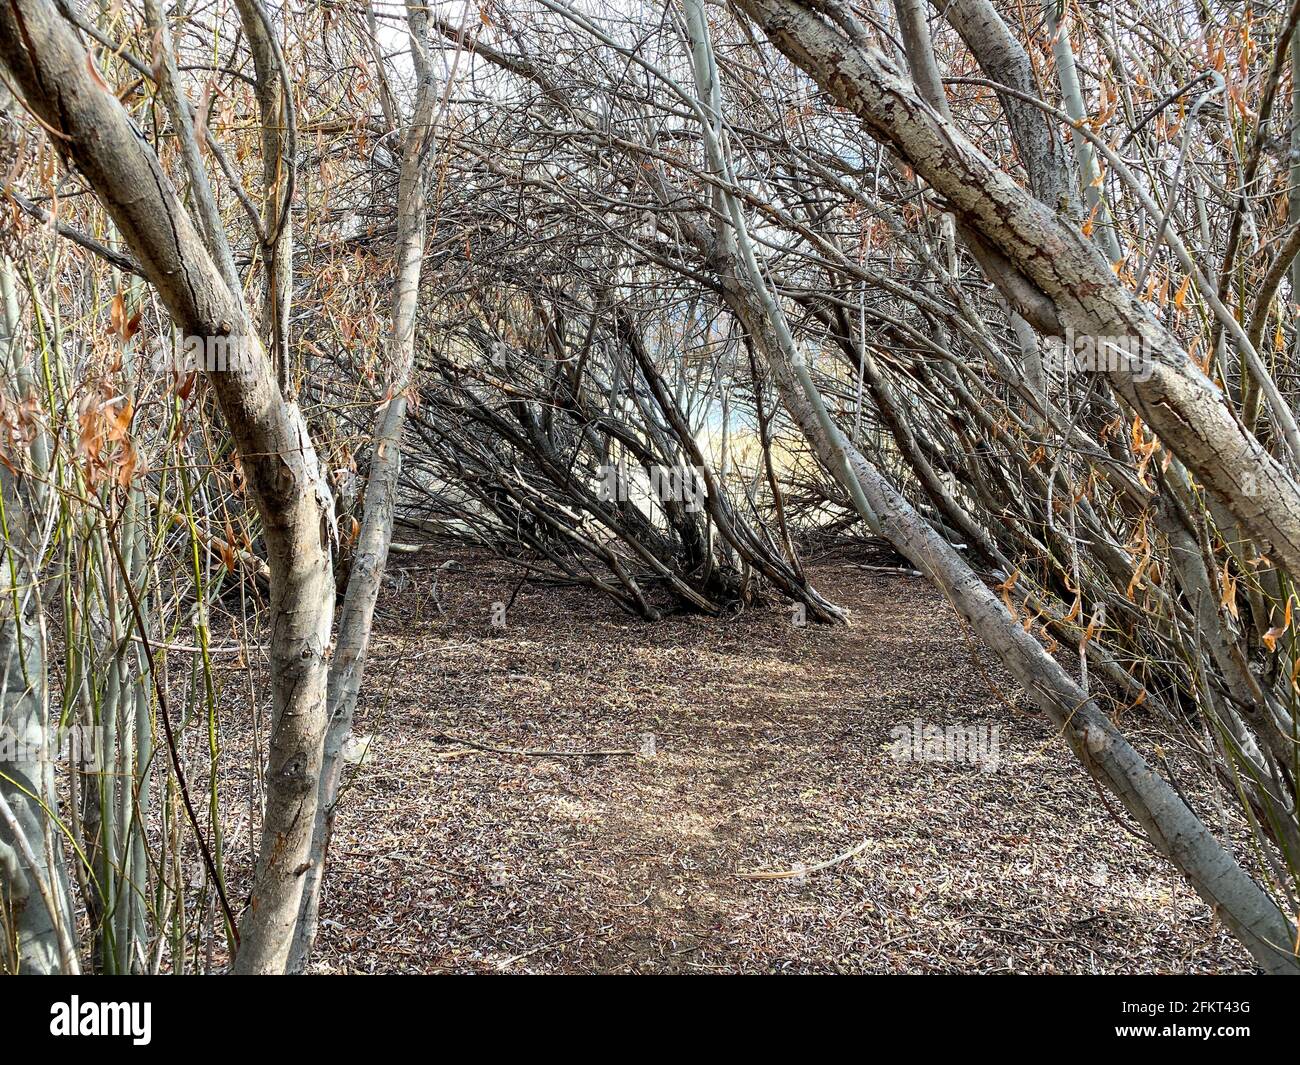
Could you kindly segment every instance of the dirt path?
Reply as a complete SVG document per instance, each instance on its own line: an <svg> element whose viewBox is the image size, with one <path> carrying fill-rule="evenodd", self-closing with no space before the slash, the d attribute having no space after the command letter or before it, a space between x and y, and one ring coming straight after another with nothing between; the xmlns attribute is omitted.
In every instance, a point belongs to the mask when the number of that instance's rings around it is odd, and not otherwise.
<svg viewBox="0 0 1300 1065"><path fill-rule="evenodd" d="M952 612L923 581L836 564L814 571L821 588L854 612L852 629L799 628L776 606L723 622L680 616L653 626L628 619L587 591L524 586L498 634L489 627L491 604L509 600L515 581L500 565L479 562L440 579L441 615L427 593L430 576L404 556L383 602L357 730L374 735L371 760L358 768L342 808L324 916L319 969L326 971L674 972L745 971L965 972L1237 971L1247 963L1204 906L1144 847L1117 829L1092 787L998 668L975 657ZM928 723L1000 725L997 769L894 758L890 730L919 718ZM444 731L508 748L638 749L653 735L654 757L544 758L478 752L439 738ZM812 866L860 845L858 855L800 879L745 880L737 872Z"/></svg>

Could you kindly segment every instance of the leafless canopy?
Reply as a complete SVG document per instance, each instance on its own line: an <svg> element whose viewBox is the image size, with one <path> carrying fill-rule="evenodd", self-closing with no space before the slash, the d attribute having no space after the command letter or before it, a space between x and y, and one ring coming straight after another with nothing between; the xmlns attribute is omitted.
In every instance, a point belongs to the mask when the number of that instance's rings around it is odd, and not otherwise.
<svg viewBox="0 0 1300 1065"><path fill-rule="evenodd" d="M926 576L1050 718L1124 823L1172 861L1267 972L1295 972L1300 899L1300 660L1293 581L1300 575L1300 95L1299 0L1082 2L776 0L442 4L11 0L0 12L4 174L0 424L0 724L24 742L0 752L0 958L21 970L180 971L226 958L236 970L281 972L309 965L346 742L363 676L373 611L393 537L485 549L526 578L589 584L648 622L683 609L718 617L783 599L811 624L852 622L808 580L802 559L819 543L881 541ZM256 857L228 881L230 805L217 786L219 692L212 657L264 647L272 688L247 833ZM110 772L55 777L48 754L73 725L103 730ZM1208 780L1232 813L1212 817L1183 797Z"/></svg>

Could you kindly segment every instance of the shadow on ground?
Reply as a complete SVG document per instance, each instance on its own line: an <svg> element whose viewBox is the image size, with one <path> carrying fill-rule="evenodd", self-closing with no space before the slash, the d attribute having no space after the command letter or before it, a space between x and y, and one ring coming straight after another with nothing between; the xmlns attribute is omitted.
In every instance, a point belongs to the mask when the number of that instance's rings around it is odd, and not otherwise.
<svg viewBox="0 0 1300 1065"><path fill-rule="evenodd" d="M773 605L724 621L679 615L654 626L626 618L587 590L523 585L501 631L490 628L492 603L509 601L519 578L498 563L469 560L463 571L440 574L435 603L432 572L406 558L382 601L357 732L374 735L368 761L356 768L341 809L325 907L317 971L662 972L1195 972L1247 970L1243 954L1165 863L1118 826L1087 779L1005 674L974 649L945 602L921 580L833 564L813 570L820 588L854 612L851 629L796 628L788 611ZM1000 726L998 770L894 759L890 730L916 720ZM444 732L505 749L637 750L603 759L497 755L441 738ZM815 866L861 845L855 856L803 877L755 881L736 874Z"/></svg>

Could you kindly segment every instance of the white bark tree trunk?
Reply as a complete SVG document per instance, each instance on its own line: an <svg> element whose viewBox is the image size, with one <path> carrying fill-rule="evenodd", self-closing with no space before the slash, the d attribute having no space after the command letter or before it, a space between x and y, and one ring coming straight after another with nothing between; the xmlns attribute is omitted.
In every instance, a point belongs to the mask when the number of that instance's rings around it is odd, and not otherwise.
<svg viewBox="0 0 1300 1065"><path fill-rule="evenodd" d="M302 971L308 963L318 927L320 895L333 826L343 763L342 748L351 730L364 672L374 613L391 541L401 466L401 448L415 348L415 327L427 223L425 165L437 100L426 9L408 2L408 25L417 78L417 96L406 131L398 188L396 266L388 365L388 394L378 411L365 490L364 510L345 594L328 685L329 717L310 860L291 964L293 971Z"/></svg>
<svg viewBox="0 0 1300 1065"><path fill-rule="evenodd" d="M859 47L816 15L811 5L794 0L738 0L738 5L790 59L804 69L840 104L858 114L866 129L905 158L949 204L961 223L1016 270L1016 277L989 275L1022 314L1040 329L1045 316L1079 335L1133 337L1144 353L1143 374L1122 368L1106 374L1113 387L1258 541L1293 573L1300 573L1300 486L1287 466L1275 459L1233 416L1220 393L1158 320L1120 283L1094 244L1033 195L1020 187L917 94L911 82L879 53Z"/></svg>
<svg viewBox="0 0 1300 1065"><path fill-rule="evenodd" d="M240 922L240 945L234 968L240 972L284 972L297 919L315 815L326 714L327 655L333 614L332 546L333 508L306 425L297 407L284 399L265 351L248 321L238 292L232 292L150 146L95 69L78 36L50 0L14 0L0 9L0 60L31 111L52 131L51 144L85 175L183 334L208 340L233 341L239 356L207 375L241 455L265 535L272 583L269 650L273 711L262 834L249 908Z"/></svg>
<svg viewBox="0 0 1300 1065"><path fill-rule="evenodd" d="M50 813L57 810L53 768L58 746L57 726L47 718L44 644L37 617L36 546L31 540L29 514L34 494L4 465L0 465L0 972L35 974L75 973L78 966L73 940L74 912L59 833ZM13 345L17 312L11 262L0 262L4 334L0 338L0 369L23 390L25 374Z"/></svg>
<svg viewBox="0 0 1300 1065"><path fill-rule="evenodd" d="M863 454L817 410L800 369L804 358L794 347L782 313L753 262L753 251L733 197L724 192L732 207L733 233L740 252L718 266L730 306L747 328L758 351L770 367L784 405L829 470L842 480L846 466L851 498L867 500L861 516L936 585L1040 707L1049 715L1089 773L1116 795L1162 854L1171 860L1268 973L1300 974L1293 924L1216 839L1170 785L1133 748L1094 701L1017 621L953 546L935 532ZM686 0L701 101L716 101L716 79L700 0ZM714 141L718 133L707 124L720 118L716 113L706 117L706 141Z"/></svg>

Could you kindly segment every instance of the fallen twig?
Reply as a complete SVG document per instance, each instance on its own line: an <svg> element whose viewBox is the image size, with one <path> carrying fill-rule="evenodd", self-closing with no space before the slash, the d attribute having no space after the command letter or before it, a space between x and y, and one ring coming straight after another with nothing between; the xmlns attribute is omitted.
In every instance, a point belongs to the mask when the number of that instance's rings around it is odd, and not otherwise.
<svg viewBox="0 0 1300 1065"><path fill-rule="evenodd" d="M924 577L922 572L913 568L905 567L872 565L861 563L852 563L856 568L869 571L905 575L913 577Z"/></svg>
<svg viewBox="0 0 1300 1065"><path fill-rule="evenodd" d="M635 756L638 752L632 749L616 749L577 751L548 749L524 749L504 747L487 744L452 733L440 732L434 738L435 742L459 743L476 751L506 755L533 757L576 758L602 758L624 756ZM451 751L439 756L445 758L464 756L470 751Z"/></svg>
<svg viewBox="0 0 1300 1065"><path fill-rule="evenodd" d="M779 871L742 871L735 874L738 878L754 880L768 880L792 878L803 876L820 871L840 863L862 852L871 840L865 838L859 845L829 860L804 868L797 868Z"/></svg>

